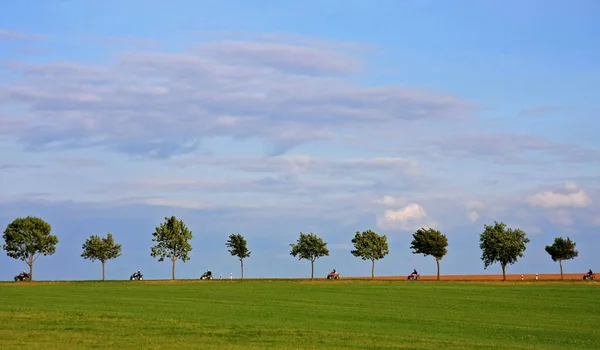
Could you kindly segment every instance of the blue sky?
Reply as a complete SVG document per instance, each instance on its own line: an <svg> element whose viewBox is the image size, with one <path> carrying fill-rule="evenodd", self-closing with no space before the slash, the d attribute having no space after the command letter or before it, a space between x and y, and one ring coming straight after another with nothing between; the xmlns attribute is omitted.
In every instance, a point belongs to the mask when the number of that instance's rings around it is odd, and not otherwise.
<svg viewBox="0 0 600 350"><path fill-rule="evenodd" d="M112 233L123 246L123 256L107 264L107 278L121 279L140 267L148 278L169 278L170 266L150 258L151 232L169 215L181 217L194 233L192 260L177 267L178 278L196 278L209 267L216 274L239 276L239 264L223 246L230 232L245 234L253 254L245 263L247 277L298 277L310 275L310 263L289 256L289 246L301 232L315 232L329 243L331 255L316 262L316 274L323 275L335 267L344 275L369 275L370 264L350 255L353 233L370 228L389 237L391 254L376 264L376 275L403 275L416 268L426 275L435 273L435 260L410 253L411 234L419 227L436 227L449 237L449 252L442 262L442 274L501 272L498 265L484 271L477 240L483 226L497 220L525 230L531 238L525 258L507 269L509 273L557 272L558 267L543 250L557 236L569 236L577 242L581 257L564 264L567 273L600 268L596 251L599 244L600 158L598 107L600 4L596 1L505 1L501 2L459 1L354 1L230 1L223 3L200 1L104 1L3 2L0 20L0 224L3 228L18 216L36 215L49 222L60 241L55 255L38 259L34 268L38 279L99 279L100 265L80 258L82 242L92 234ZM26 265L0 254L0 279L9 279Z"/></svg>

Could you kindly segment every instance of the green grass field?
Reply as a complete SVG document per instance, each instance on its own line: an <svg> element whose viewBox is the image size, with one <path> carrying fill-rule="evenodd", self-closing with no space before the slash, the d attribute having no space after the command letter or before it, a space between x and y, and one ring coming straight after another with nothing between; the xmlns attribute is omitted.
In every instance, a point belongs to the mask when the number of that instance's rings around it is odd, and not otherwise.
<svg viewBox="0 0 600 350"><path fill-rule="evenodd" d="M600 285L596 283L557 283L553 284L429 282L369 281L199 281L183 283L133 282L83 282L47 284L0 284L0 348L112 348L216 348L225 349L248 348L307 349L311 348L366 349L404 348L423 349L598 349L600 345L600 304L598 299Z"/></svg>

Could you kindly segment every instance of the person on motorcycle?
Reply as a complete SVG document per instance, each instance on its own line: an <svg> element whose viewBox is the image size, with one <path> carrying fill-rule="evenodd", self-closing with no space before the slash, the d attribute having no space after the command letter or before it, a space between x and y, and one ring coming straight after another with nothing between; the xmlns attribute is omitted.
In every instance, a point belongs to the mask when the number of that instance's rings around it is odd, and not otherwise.
<svg viewBox="0 0 600 350"><path fill-rule="evenodd" d="M592 270L590 269L589 268L588 275L590 276L594 275L593 274Z"/></svg>
<svg viewBox="0 0 600 350"><path fill-rule="evenodd" d="M336 274L336 270L334 267L333 272L334 276Z"/></svg>
<svg viewBox="0 0 600 350"><path fill-rule="evenodd" d="M417 270L415 269L413 269L413 271L411 275L417 276L418 274Z"/></svg>

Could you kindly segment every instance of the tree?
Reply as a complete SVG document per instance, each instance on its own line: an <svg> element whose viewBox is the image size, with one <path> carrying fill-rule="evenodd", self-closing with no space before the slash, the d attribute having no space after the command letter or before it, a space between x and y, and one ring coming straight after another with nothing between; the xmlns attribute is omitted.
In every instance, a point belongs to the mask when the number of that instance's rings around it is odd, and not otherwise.
<svg viewBox="0 0 600 350"><path fill-rule="evenodd" d="M165 217L165 221L159 226L155 228L152 241L158 243L151 248L151 256L160 258L157 261L162 262L166 257L172 261L172 279L175 280L175 266L178 259L182 260L184 263L190 259L188 255L192 250L192 248L189 242L193 236L191 231L186 226L182 220L179 220L175 216Z"/></svg>
<svg viewBox="0 0 600 350"><path fill-rule="evenodd" d="M371 260L372 264L372 279L374 279L374 271L375 261L384 258L389 252L388 244L386 235L380 236L375 231L368 230L361 233L356 231L355 237L352 239L355 249L350 252L356 257L360 257L364 260Z"/></svg>
<svg viewBox="0 0 600 350"><path fill-rule="evenodd" d="M501 263L503 275L503 280L506 280L506 266L517 262L519 257L523 257L526 249L526 244L531 241L526 237L526 233L520 229L515 229L507 228L506 223L494 221L494 225L484 225L485 229L480 236L480 248L482 251L482 255L481 259L484 263L484 268L487 269L487 267L497 262Z"/></svg>
<svg viewBox="0 0 600 350"><path fill-rule="evenodd" d="M241 266L241 272L242 280L244 277L244 270L243 259L249 257L251 253L247 247L247 243L244 237L240 234L230 234L229 239L226 243L226 246L231 249L228 250L232 256L236 256L239 258Z"/></svg>
<svg viewBox="0 0 600 350"><path fill-rule="evenodd" d="M3 247L9 257L26 262L29 267L30 280L33 280L33 263L42 255L46 256L55 254L58 238L51 234L51 225L40 218L31 216L23 218L18 218L9 224L4 232L3 237L5 243Z"/></svg>
<svg viewBox="0 0 600 350"><path fill-rule="evenodd" d="M111 233L108 233L106 237L100 237L94 234L87 239L82 246L83 251L81 255L84 259L88 259L92 261L99 260L102 264L102 280L105 281L105 264L107 260L115 259L121 255L122 248L120 244L115 243L114 239Z"/></svg>
<svg viewBox="0 0 600 350"><path fill-rule="evenodd" d="M576 249L576 243L569 238L565 239L561 237L556 237L553 244L545 247L546 252L549 254L554 262L558 261L560 266L561 280L563 280L563 273L562 260L570 260L575 258L578 256L578 252Z"/></svg>
<svg viewBox="0 0 600 350"><path fill-rule="evenodd" d="M446 236L439 231L431 228L427 229L421 228L414 233L410 248L413 250L413 254L422 254L425 256L431 255L435 258L437 266L437 280L440 280L440 266L439 262L447 253L448 240Z"/></svg>
<svg viewBox="0 0 600 350"><path fill-rule="evenodd" d="M314 264L317 259L324 256L329 256L329 251L327 247L327 243L313 233L307 234L300 232L300 236L296 244L290 244L291 248L290 256L291 255L300 259L298 260L305 259L311 261L311 280L314 279Z"/></svg>

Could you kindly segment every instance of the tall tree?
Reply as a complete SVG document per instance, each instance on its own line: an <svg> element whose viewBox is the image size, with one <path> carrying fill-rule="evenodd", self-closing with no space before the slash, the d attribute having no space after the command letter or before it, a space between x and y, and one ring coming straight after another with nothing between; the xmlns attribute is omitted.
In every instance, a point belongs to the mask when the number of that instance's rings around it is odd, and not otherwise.
<svg viewBox="0 0 600 350"><path fill-rule="evenodd" d="M413 250L413 254L422 254L425 256L431 255L435 258L437 266L437 280L440 280L440 264L439 262L447 253L448 240L446 236L439 231L431 228L427 229L421 228L414 233L410 248Z"/></svg>
<svg viewBox="0 0 600 350"><path fill-rule="evenodd" d="M526 237L526 233L520 229L515 229L509 228L502 222L495 221L493 225L484 225L485 229L480 236L480 248L482 251L482 255L481 259L484 263L484 268L487 269L487 267L497 262L501 264L503 276L503 280L506 280L506 266L517 262L519 257L523 257L526 249L526 244L531 241Z"/></svg>
<svg viewBox="0 0 600 350"><path fill-rule="evenodd" d="M105 281L105 265L106 261L117 258L121 255L122 248L121 244L116 243L111 233L107 233L107 237L101 237L97 235L93 235L85 241L82 247L83 251L81 255L84 259L88 259L92 261L99 260L102 264L102 280Z"/></svg>
<svg viewBox="0 0 600 350"><path fill-rule="evenodd" d="M165 221L159 226L155 228L152 241L158 243L151 248L151 257L159 257L158 261L162 262L166 257L172 261L172 279L175 280L175 266L178 259L182 260L184 263L190 259L188 253L192 251L192 247L189 241L193 236L191 231L186 226L182 220L178 220L175 216L165 217Z"/></svg>
<svg viewBox="0 0 600 350"><path fill-rule="evenodd" d="M565 239L561 237L556 237L553 244L545 247L546 252L549 254L554 262L558 261L560 266L561 280L563 280L563 270L562 261L566 260L570 260L578 257L578 252L576 249L576 243L569 238Z"/></svg>
<svg viewBox="0 0 600 350"><path fill-rule="evenodd" d="M350 252L356 257L360 257L364 260L371 260L372 264L372 279L374 279L374 273L375 261L383 258L389 253L389 249L386 235L382 236L371 230L369 230L362 232L356 232L355 237L352 239L355 249Z"/></svg>
<svg viewBox="0 0 600 350"><path fill-rule="evenodd" d="M251 252L247 249L247 243L244 237L240 234L230 234L229 239L226 243L226 246L231 249L228 250L231 255L239 258L241 266L241 277L243 281L244 275L244 270L243 259L250 257Z"/></svg>
<svg viewBox="0 0 600 350"><path fill-rule="evenodd" d="M314 279L314 264L317 259L324 256L329 256L329 251L327 247L327 243L321 238L312 233L306 234L300 232L300 236L296 244L290 244L291 248L290 256L291 255L300 259L298 260L305 259L311 261L311 280Z"/></svg>
<svg viewBox="0 0 600 350"><path fill-rule="evenodd" d="M46 256L55 254L58 238L51 234L51 225L40 218L31 216L23 218L18 218L9 224L5 230L3 236L5 243L3 247L9 257L26 262L29 267L30 280L33 280L33 263L42 255Z"/></svg>

